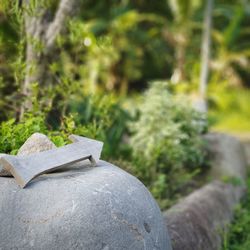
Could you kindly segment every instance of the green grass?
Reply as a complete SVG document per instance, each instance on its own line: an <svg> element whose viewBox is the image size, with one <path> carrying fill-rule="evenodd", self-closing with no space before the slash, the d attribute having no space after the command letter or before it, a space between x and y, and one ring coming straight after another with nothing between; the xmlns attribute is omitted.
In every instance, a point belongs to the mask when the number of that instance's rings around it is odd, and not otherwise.
<svg viewBox="0 0 250 250"><path fill-rule="evenodd" d="M234 219L232 223L229 228L228 232L224 234L223 241L223 246L222 250L249 250L250 248L250 199L249 195L250 189L250 176L247 183L248 185L248 193L246 196L245 200L236 209Z"/></svg>
<svg viewBox="0 0 250 250"><path fill-rule="evenodd" d="M227 114L219 113L219 112L215 114L212 114L209 116L216 120L214 125L212 125L212 128L217 131L230 132L230 133L245 132L249 132L250 130L250 115L249 117L236 113Z"/></svg>
<svg viewBox="0 0 250 250"><path fill-rule="evenodd" d="M249 106L250 96L250 90L246 89L229 87L223 87L223 84L222 87L218 87L218 86L210 91L209 102L209 119L212 124L212 129L213 129L225 132L250 132L250 110Z"/></svg>

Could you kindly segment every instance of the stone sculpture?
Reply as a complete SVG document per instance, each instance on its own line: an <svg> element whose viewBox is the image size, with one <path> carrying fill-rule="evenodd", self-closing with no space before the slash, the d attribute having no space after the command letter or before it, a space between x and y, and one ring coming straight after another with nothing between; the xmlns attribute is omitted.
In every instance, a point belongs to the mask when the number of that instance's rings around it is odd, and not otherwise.
<svg viewBox="0 0 250 250"><path fill-rule="evenodd" d="M50 249L54 249L117 250L121 249L128 250L171 250L170 242L165 224L159 207L145 186L134 177L117 167L104 161L97 162L97 166L93 167L88 161L83 161L52 173L42 175L33 180L24 190L17 186L14 178L0 177L0 249ZM79 142L80 137L74 137L72 145Z"/></svg>

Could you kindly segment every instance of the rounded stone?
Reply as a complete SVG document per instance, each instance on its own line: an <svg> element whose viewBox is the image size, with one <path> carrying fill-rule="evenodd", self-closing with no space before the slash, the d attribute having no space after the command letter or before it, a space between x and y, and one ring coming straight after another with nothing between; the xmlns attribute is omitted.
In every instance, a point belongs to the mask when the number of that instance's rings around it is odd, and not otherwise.
<svg viewBox="0 0 250 250"><path fill-rule="evenodd" d="M22 156L25 155L29 155L31 154L40 152L56 148L55 144L45 135L40 133L34 133L28 138L18 151L18 155Z"/></svg>
<svg viewBox="0 0 250 250"><path fill-rule="evenodd" d="M41 176L36 179L25 189L20 189L13 178L0 177L0 249L51 249L57 249L110 250L155 250L171 250L169 238L161 212L157 204L143 184L131 175L107 162L101 161L98 166L93 168L81 165L63 171Z"/></svg>
<svg viewBox="0 0 250 250"><path fill-rule="evenodd" d="M1 164L0 162L0 177L3 176L11 176L11 174L7 171L5 170ZM6 155L1 153L0 154L0 158Z"/></svg>

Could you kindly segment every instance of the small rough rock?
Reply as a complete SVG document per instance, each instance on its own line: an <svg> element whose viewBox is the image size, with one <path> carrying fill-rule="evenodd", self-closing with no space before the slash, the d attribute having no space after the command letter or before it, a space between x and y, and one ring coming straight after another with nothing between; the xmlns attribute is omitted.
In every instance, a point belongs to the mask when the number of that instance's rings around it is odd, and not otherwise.
<svg viewBox="0 0 250 250"><path fill-rule="evenodd" d="M21 147L18 152L18 155L22 156L23 155L29 155L31 154L49 150L56 148L55 144L46 136L44 134L38 133L33 133L35 134L31 135Z"/></svg>
<svg viewBox="0 0 250 250"><path fill-rule="evenodd" d="M5 177L10 176L11 176L9 172L4 169L3 168L0 163L0 176L7 176ZM5 155L6 154L0 154L0 158Z"/></svg>
<svg viewBox="0 0 250 250"><path fill-rule="evenodd" d="M54 148L56 148L55 144L46 136L44 134L38 133L33 133L35 134L31 135L21 147L18 152L18 155L22 156L40 152L53 149ZM12 176L9 172L3 169L0 164L0 176ZM2 156L5 154L0 154L0 158Z"/></svg>

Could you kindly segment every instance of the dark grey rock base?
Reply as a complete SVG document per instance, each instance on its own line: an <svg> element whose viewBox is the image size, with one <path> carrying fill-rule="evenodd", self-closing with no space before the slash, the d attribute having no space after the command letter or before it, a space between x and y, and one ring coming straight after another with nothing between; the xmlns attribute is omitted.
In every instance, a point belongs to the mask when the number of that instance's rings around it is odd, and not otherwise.
<svg viewBox="0 0 250 250"><path fill-rule="evenodd" d="M166 228L160 209L146 188L134 177L107 162L100 162L99 166L94 168L84 167L76 167L66 171L45 175L37 178L25 189L20 189L13 178L0 177L0 250L17 249L23 250L32 249L36 250L71 249L94 250L171 250L170 244Z"/></svg>

